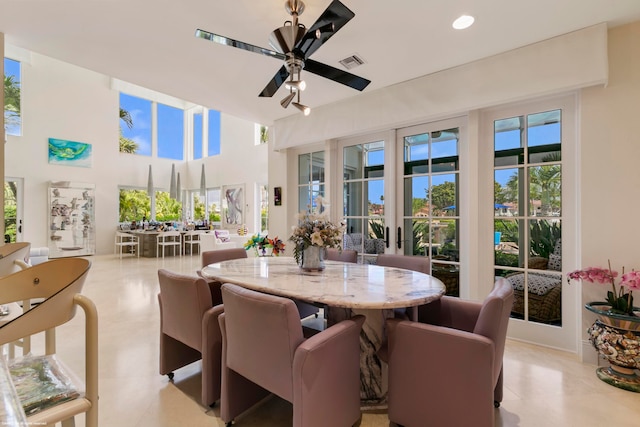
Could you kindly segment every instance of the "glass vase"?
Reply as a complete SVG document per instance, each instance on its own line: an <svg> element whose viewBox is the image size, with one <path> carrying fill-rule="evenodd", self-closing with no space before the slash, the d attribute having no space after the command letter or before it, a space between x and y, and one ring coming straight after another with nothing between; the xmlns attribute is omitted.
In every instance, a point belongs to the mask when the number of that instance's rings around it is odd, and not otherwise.
<svg viewBox="0 0 640 427"><path fill-rule="evenodd" d="M303 250L302 254L302 258L300 268L306 271L320 271L324 270L325 266L324 261L324 247L316 246L309 246Z"/></svg>

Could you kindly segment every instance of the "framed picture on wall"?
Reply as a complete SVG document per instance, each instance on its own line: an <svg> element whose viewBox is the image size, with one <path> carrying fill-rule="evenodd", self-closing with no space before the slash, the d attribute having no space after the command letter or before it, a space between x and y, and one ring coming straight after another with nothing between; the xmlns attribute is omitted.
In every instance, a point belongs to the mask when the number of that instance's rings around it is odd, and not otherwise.
<svg viewBox="0 0 640 427"><path fill-rule="evenodd" d="M53 164L90 168L92 164L92 145L86 143L70 141L52 138L49 138L48 143L48 163Z"/></svg>
<svg viewBox="0 0 640 427"><path fill-rule="evenodd" d="M281 187L274 187L274 205L279 206L283 205L282 204L282 191Z"/></svg>
<svg viewBox="0 0 640 427"><path fill-rule="evenodd" d="M221 200L222 208L222 216L221 220L223 228L236 229L245 223L245 187L243 183L239 185L223 185L222 188Z"/></svg>

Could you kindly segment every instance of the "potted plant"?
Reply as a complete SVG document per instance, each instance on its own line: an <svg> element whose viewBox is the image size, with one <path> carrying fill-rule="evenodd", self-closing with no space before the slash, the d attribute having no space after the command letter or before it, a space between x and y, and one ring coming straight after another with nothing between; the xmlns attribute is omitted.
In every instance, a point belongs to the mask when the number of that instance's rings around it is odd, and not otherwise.
<svg viewBox="0 0 640 427"><path fill-rule="evenodd" d="M602 358L610 362L611 366L598 368L596 372L599 378L607 383L629 391L640 392L640 378L634 370L640 368L640 310L633 306L633 289L640 289L640 272L632 271L625 274L623 269L620 283L616 287L616 279L619 275L617 271L612 270L610 261L608 268L590 267L568 273L568 281L577 280L606 285L612 287L607 292L605 301L590 302L585 305L586 309L597 315L597 319L588 330L589 339Z"/></svg>
<svg viewBox="0 0 640 427"><path fill-rule="evenodd" d="M273 255L278 256L284 252L285 245L282 240L277 237L273 239L269 239L268 236L262 236L259 234L255 234L245 243L244 248L245 250L249 250L253 248L257 256L261 257L266 256L271 256Z"/></svg>

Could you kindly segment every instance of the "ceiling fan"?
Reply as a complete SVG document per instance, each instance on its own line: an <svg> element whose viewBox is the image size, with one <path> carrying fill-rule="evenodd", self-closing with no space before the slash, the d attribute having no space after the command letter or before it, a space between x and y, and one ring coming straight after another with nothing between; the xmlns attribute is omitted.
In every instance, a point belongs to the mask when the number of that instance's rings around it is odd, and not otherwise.
<svg viewBox="0 0 640 427"><path fill-rule="evenodd" d="M291 103L306 115L310 113L310 108L300 103L300 92L307 86L300 76L303 69L307 71L361 91L366 88L370 81L350 73L313 60L308 58L333 35L356 15L338 0L334 0L311 27L307 30L305 26L297 21L305 8L304 2L300 0L287 0L285 4L286 11L291 15L292 19L272 32L269 38L269 44L274 50L264 48L199 29L195 31L195 36L217 43L241 49L282 60L284 64L261 92L259 97L272 97L283 84L290 92L281 102L282 107L287 108ZM297 95L297 102L292 102Z"/></svg>

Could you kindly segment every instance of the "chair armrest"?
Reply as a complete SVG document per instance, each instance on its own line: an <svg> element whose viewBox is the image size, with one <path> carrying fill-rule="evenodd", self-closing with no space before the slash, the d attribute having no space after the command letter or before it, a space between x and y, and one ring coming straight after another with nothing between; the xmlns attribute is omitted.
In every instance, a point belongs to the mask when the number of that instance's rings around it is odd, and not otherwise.
<svg viewBox="0 0 640 427"><path fill-rule="evenodd" d="M220 331L220 327L219 323L218 318L224 311L224 306L221 304L213 307L209 309L204 313L202 321L203 341L204 342L210 337L212 333L217 337L221 337Z"/></svg>
<svg viewBox="0 0 640 427"><path fill-rule="evenodd" d="M389 345L389 357L391 362L396 351L407 351L413 353L419 353L431 360L437 357L435 349L448 349L440 355L445 363L457 365L456 358L462 363L470 358L477 364L484 363L477 358L489 356L488 362L492 363L494 350L494 344L492 340L484 336L469 332L441 326L408 321L400 321L393 319L388 321ZM407 354L402 354L403 359Z"/></svg>
<svg viewBox="0 0 640 427"><path fill-rule="evenodd" d="M320 358L320 363L330 365L324 357L323 353L330 353L327 357L331 357L331 353L335 353L339 358L343 351L353 350L353 342L357 344L357 353L359 349L358 339L352 336L358 337L363 324L365 320L365 316L359 315L337 323L306 340L297 348L294 357L294 371L300 369L306 369L303 365L315 362L313 358Z"/></svg>
<svg viewBox="0 0 640 427"><path fill-rule="evenodd" d="M321 415L323 419L332 419L323 413L329 408L337 414L345 415L348 419L351 415L355 421L359 415L360 375L359 371L360 357L360 332L365 319L364 316L356 316L351 319L342 321L317 334L301 343L295 351L293 363L293 382L295 386L293 392L293 405L305 410L294 411L294 425L309 425L310 420L317 420Z"/></svg>
<svg viewBox="0 0 640 427"><path fill-rule="evenodd" d="M365 316L355 316L354 318L342 321L324 330L301 343L295 351L293 365L295 384L306 374L317 375L320 371L332 369L345 364L346 359L354 354L359 361L359 336ZM318 390L327 390L323 387Z"/></svg>

